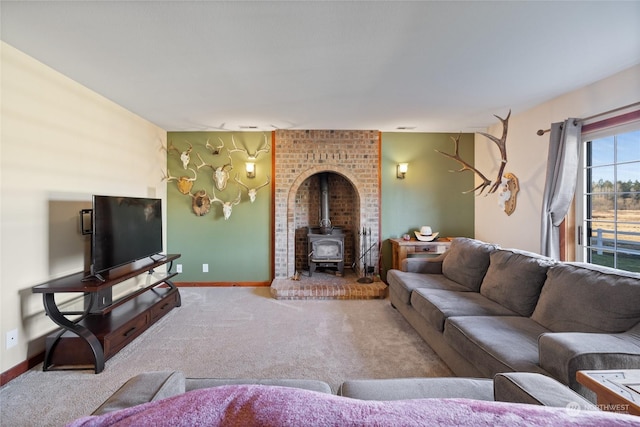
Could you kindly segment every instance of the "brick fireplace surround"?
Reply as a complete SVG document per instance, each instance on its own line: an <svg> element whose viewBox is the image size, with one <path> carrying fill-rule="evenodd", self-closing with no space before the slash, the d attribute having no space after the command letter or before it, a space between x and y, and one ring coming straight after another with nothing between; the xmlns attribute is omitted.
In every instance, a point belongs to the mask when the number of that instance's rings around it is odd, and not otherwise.
<svg viewBox="0 0 640 427"><path fill-rule="evenodd" d="M318 224L309 224L311 215L296 206L300 199L299 192L303 186L309 187L307 179L320 172L329 172L339 175L353 187L353 218L348 225L354 239L354 259L358 260L361 255L361 243L359 239L359 232L364 229L371 234L371 243L377 243L372 250L371 259L377 265L380 230L380 132L375 130L357 131L331 130L276 130L275 135L274 156L275 193L274 198L275 244L274 257L275 263L274 270L276 279L292 277L296 271L296 230Z"/></svg>

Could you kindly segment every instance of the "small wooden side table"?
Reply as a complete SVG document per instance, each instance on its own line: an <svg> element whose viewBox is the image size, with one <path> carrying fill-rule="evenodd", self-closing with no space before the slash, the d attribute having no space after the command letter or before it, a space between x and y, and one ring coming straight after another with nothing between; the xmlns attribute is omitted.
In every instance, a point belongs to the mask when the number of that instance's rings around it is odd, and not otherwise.
<svg viewBox="0 0 640 427"><path fill-rule="evenodd" d="M629 370L619 370L577 371L576 378L579 383L596 393L598 407L602 410L613 412L626 413L640 416L640 369L633 369Z"/></svg>
<svg viewBox="0 0 640 427"><path fill-rule="evenodd" d="M447 251L451 243L452 238L442 237L430 242L424 242L416 239L406 240L399 238L390 239L392 246L392 269L401 269L402 261L411 254L429 254L438 255Z"/></svg>

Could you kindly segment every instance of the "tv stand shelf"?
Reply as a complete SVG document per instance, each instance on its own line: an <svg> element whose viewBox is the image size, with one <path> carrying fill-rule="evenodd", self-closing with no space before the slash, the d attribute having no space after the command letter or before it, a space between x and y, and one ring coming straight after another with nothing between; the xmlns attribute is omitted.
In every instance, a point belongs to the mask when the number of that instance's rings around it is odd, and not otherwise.
<svg viewBox="0 0 640 427"><path fill-rule="evenodd" d="M137 297L143 293L164 283L167 283L167 281L177 275L179 273L171 273L167 274L164 274L159 277L154 277L155 281L153 283L149 284L144 287L129 294L113 302L105 308L101 310L101 314L106 314L128 301ZM154 273L149 272L150 275Z"/></svg>
<svg viewBox="0 0 640 427"><path fill-rule="evenodd" d="M105 362L172 309L181 305L179 290L171 280L178 273L170 273L173 261L181 256L180 254L165 255L160 259L145 259L110 271L103 276L104 281L97 278L88 280L83 273L78 273L32 287L32 293L43 293L43 302L46 313L54 322L62 328L47 337L43 370L68 369L84 369L88 366L93 366L96 374L102 372ZM96 309L95 304L98 298L114 286L144 273L148 274L147 283L142 287L116 300ZM54 296L60 293L84 293L86 303L84 311L61 311ZM156 273L153 269L168 263L167 273ZM70 320L68 316L79 316Z"/></svg>

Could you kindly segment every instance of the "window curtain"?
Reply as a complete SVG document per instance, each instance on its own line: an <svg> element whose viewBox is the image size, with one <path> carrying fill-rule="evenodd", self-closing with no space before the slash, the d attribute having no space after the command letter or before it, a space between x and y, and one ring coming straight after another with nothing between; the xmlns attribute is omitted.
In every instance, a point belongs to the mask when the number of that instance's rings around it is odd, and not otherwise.
<svg viewBox="0 0 640 427"><path fill-rule="evenodd" d="M550 136L545 187L543 195L541 230L541 254L557 259L560 259L560 225L567 214L574 196L577 181L582 123L579 119L569 118L564 122L552 123L550 130Z"/></svg>

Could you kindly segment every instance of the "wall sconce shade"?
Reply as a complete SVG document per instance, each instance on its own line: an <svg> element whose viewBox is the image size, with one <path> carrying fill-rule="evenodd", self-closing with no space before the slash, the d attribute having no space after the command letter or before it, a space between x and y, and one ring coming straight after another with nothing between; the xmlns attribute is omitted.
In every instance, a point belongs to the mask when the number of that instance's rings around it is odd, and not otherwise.
<svg viewBox="0 0 640 427"><path fill-rule="evenodd" d="M256 174L255 165L255 163L251 162L247 162L246 165L246 169L247 177L250 178L255 178Z"/></svg>
<svg viewBox="0 0 640 427"><path fill-rule="evenodd" d="M400 179L404 179L406 174L408 170L408 163L401 163L397 164L397 178Z"/></svg>

